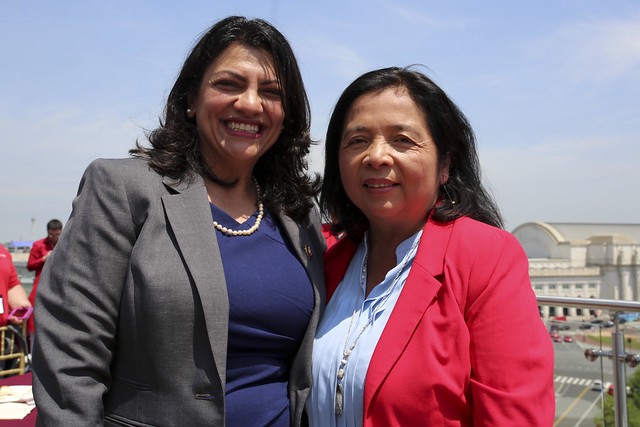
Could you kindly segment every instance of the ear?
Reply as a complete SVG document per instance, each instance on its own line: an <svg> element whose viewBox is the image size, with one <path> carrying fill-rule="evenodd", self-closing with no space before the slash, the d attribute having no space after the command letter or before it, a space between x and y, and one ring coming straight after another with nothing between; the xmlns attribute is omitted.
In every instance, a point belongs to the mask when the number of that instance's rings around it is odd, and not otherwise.
<svg viewBox="0 0 640 427"><path fill-rule="evenodd" d="M439 176L439 181L440 185L444 185L448 181L451 162L450 156L448 154L446 158L440 165Z"/></svg>

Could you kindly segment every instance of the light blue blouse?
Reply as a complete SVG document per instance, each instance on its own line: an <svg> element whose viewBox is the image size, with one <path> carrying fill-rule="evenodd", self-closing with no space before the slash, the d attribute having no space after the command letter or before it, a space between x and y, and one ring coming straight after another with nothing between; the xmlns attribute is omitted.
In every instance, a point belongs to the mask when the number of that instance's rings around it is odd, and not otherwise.
<svg viewBox="0 0 640 427"><path fill-rule="evenodd" d="M316 332L312 362L313 385L306 407L311 427L336 427L361 426L363 418L363 396L366 373L374 350L399 296L410 270L422 232L421 230L404 241L396 249L397 265L387 273L385 279L373 289L365 300L366 280L361 280L367 252L367 235L359 246L351 261L344 277L331 298ZM335 412L336 387L338 382L337 375L345 347L349 348L353 345L354 340L358 340L346 364L342 385L344 393L343 414L338 416ZM373 312L372 323L365 328Z"/></svg>

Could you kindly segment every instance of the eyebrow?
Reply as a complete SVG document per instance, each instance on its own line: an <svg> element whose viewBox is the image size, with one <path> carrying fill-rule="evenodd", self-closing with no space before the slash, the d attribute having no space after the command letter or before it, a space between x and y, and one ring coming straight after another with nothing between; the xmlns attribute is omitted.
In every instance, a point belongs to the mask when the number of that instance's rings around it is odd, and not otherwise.
<svg viewBox="0 0 640 427"><path fill-rule="evenodd" d="M345 128L343 134L344 135L349 134L347 133L352 133L366 131L368 128L365 126L359 125L348 128Z"/></svg>
<svg viewBox="0 0 640 427"><path fill-rule="evenodd" d="M399 124L394 125L386 126L384 127L390 129L396 132L402 131L406 131L417 132L412 126L410 126ZM350 133L355 133L367 131L369 127L361 125L355 125L357 126L350 127L345 129L342 135L344 136Z"/></svg>
<svg viewBox="0 0 640 427"><path fill-rule="evenodd" d="M234 71L230 70L221 70L217 72L216 72L213 77L214 78L221 74L227 74L232 76L233 77L242 81L246 81L247 79L242 75ZM273 79L269 80L264 80L259 82L260 85L268 85L275 84L279 86L280 84L278 80L276 79Z"/></svg>

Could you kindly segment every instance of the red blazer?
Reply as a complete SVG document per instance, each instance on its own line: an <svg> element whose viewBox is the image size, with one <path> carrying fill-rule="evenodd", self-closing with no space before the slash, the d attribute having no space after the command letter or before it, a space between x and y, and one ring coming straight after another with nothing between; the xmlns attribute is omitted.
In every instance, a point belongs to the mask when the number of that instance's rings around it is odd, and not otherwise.
<svg viewBox="0 0 640 427"><path fill-rule="evenodd" d="M547 331L541 320L528 273L528 260L522 248L513 235L503 230L464 217L445 225L428 220L409 275L397 303L374 351L367 373L364 390L364 426L552 426L555 414L555 398L553 384L553 347ZM337 241L326 253L325 262L328 298L332 294L342 278L357 246L346 237Z"/></svg>

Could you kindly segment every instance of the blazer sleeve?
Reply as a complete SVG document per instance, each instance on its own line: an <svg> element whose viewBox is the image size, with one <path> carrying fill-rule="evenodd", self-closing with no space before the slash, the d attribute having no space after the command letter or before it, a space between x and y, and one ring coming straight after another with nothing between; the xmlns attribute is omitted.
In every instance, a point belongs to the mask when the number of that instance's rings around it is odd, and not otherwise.
<svg viewBox="0 0 640 427"><path fill-rule="evenodd" d="M111 380L109 368L116 345L116 328L121 295L128 269L129 258L136 235L125 187L125 180L122 170L115 161L97 160L88 166L81 180L70 218L65 227L65 232L45 266L37 293L35 341L33 352L33 389L38 411L38 425L103 425L103 395L110 388Z"/></svg>
<svg viewBox="0 0 640 427"><path fill-rule="evenodd" d="M528 272L528 259L518 241L509 233L499 230L483 248L476 248L473 252L477 254L470 271L465 319L470 333L471 383L471 395L474 426L552 426L555 413L555 397L553 385L553 347L540 316Z"/></svg>

